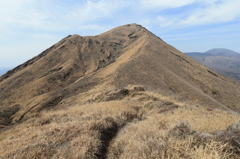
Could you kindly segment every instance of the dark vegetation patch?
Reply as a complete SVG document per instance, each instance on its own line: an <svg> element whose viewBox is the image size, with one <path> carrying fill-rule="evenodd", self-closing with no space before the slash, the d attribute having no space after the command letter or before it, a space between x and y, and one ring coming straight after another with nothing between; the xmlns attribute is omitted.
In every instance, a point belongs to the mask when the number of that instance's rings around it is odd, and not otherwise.
<svg viewBox="0 0 240 159"><path fill-rule="evenodd" d="M38 110L40 111L47 108L49 109L55 107L56 105L62 101L63 97L64 96L60 96L56 97L47 102L43 104L41 108Z"/></svg>
<svg viewBox="0 0 240 159"><path fill-rule="evenodd" d="M11 124L12 120L12 116L19 111L20 107L19 105L15 105L10 107L4 108L0 108L0 128L2 128Z"/></svg>
<svg viewBox="0 0 240 159"><path fill-rule="evenodd" d="M170 51L171 54L177 57L180 61L184 61L189 64L193 66L191 63L182 57L178 55L173 53L173 52Z"/></svg>
<svg viewBox="0 0 240 159"><path fill-rule="evenodd" d="M216 77L218 77L216 74L209 70L206 71Z"/></svg>
<svg viewBox="0 0 240 159"><path fill-rule="evenodd" d="M166 104L163 104L162 108L161 109L158 113L164 113L170 111L172 111L178 108L179 108L179 106L174 104L171 102L166 102Z"/></svg>
<svg viewBox="0 0 240 159"><path fill-rule="evenodd" d="M130 38L130 39L135 38L139 37L135 35L134 37L134 34L136 33L132 33L127 36Z"/></svg>
<svg viewBox="0 0 240 159"><path fill-rule="evenodd" d="M99 128L99 124L98 126L97 124L95 128L101 129L99 130L100 134L100 140L102 141L102 145L97 149L99 150L96 154L95 152L95 156L99 159L106 159L107 157L108 152L108 148L110 144L110 143L117 134L119 129L120 129L119 125L115 122L113 118L109 117L108 117L104 119L106 120L105 121L109 124L107 125L111 125L110 127L104 128L103 129Z"/></svg>
<svg viewBox="0 0 240 159"><path fill-rule="evenodd" d="M60 68L53 69L48 72L44 75L43 76L43 77L54 73L59 71L64 67L58 67ZM41 78L42 78L42 77L41 76Z"/></svg>
<svg viewBox="0 0 240 159"><path fill-rule="evenodd" d="M169 137L174 137L180 139L185 139L192 138L191 146L194 147L204 147L209 143L215 141L223 144L227 144L227 145L223 151L224 152L231 154L231 158L240 158L240 121L239 121L230 126L225 130L220 131L220 130L212 132L213 133L203 133L192 130L188 122L180 122L182 123L178 124L169 131L168 136L165 140L167 141Z"/></svg>
<svg viewBox="0 0 240 159"><path fill-rule="evenodd" d="M143 87L139 86L138 86L131 89L124 88L117 91L109 91L102 94L98 96L94 99L91 100L96 101L106 101L119 100L124 99L124 98L129 96L132 97L139 95L143 95L144 94L139 92L143 92L146 90ZM149 100L149 96L147 96L148 98Z"/></svg>
<svg viewBox="0 0 240 159"><path fill-rule="evenodd" d="M234 154L237 154L239 158L240 156L240 121L237 122L227 128L226 130L222 131L215 131L213 134L213 135L215 139L215 140L220 141L226 143L227 143L232 146L232 152L233 150Z"/></svg>
<svg viewBox="0 0 240 159"><path fill-rule="evenodd" d="M118 100L122 99L130 94L130 91L127 89L121 89L121 90L115 93L110 94L109 97L107 97L106 101L117 100Z"/></svg>
<svg viewBox="0 0 240 159"><path fill-rule="evenodd" d="M16 121L20 122L25 116L27 114L33 109L39 105L37 104L31 107L21 115L19 119Z"/></svg>
<svg viewBox="0 0 240 159"><path fill-rule="evenodd" d="M98 69L104 68L106 66L106 62L103 58L103 60L100 60L98 65Z"/></svg>
<svg viewBox="0 0 240 159"><path fill-rule="evenodd" d="M119 118L123 118L124 120L116 122L116 119L115 119L111 117L106 117L101 123L97 123L91 128L95 130L95 129L99 131L100 135L101 145L98 149L98 152L93 155L100 159L106 159L108 154L108 150L112 141L117 135L119 131L123 128L129 123L136 119L138 120L142 120L138 118L138 113L141 112L139 107L133 107L133 108L135 111L131 113L132 112L126 112ZM102 123L106 122L108 126L106 128Z"/></svg>
<svg viewBox="0 0 240 159"><path fill-rule="evenodd" d="M212 94L217 94L218 91L216 90L212 90Z"/></svg>
<svg viewBox="0 0 240 159"><path fill-rule="evenodd" d="M178 124L174 127L168 132L168 137L176 137L185 139L188 135L192 134L192 133L189 123L185 122L180 122L182 123Z"/></svg>

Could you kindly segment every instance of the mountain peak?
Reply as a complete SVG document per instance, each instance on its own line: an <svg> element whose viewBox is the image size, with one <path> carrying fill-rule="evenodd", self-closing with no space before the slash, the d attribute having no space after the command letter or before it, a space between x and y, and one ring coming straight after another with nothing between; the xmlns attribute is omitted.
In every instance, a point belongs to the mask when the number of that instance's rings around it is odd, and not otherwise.
<svg viewBox="0 0 240 159"><path fill-rule="evenodd" d="M226 87L235 90L234 95L237 91L232 84L228 84L229 79L226 79L219 74L210 70L199 64L173 47L167 44L143 27L137 24L129 24L120 26L96 36L80 36L76 34L67 36L37 56L31 59L0 77L0 105L5 106L16 104L25 109L25 107L29 108L36 104L39 110L43 108L47 100L50 102L56 98L67 98L79 95L80 92L88 91L95 86L101 86L108 82L108 87L119 89L130 84L135 85L141 85L150 89L159 89L178 94L192 101L198 100L200 104L208 103L211 107L224 109L228 109L224 104L233 105L237 105L238 100L232 100L233 95L224 91ZM217 89L226 99L213 98L211 91ZM20 118L16 116L14 120L20 120L24 115L20 113ZM30 102L33 98L35 102Z"/></svg>
<svg viewBox="0 0 240 159"><path fill-rule="evenodd" d="M186 141L193 138L202 131L202 125L212 132L212 126L225 129L227 125L215 121L229 119L238 121L233 111L240 112L240 84L200 64L173 47L161 40L141 26L136 24L128 24L113 29L97 36L89 36L69 35L38 55L0 77L0 144L4 145L0 150L0 158L54 158L152 158L156 151L149 153L153 146L161 144L157 149L165 152L164 145L175 145L176 139L182 140L181 136L187 136ZM141 140L141 153L146 151L148 155L140 156L125 156L124 152L137 152L140 148L137 139ZM156 134L150 138L157 139L150 143L148 139L142 141L143 137ZM135 149L128 150L133 145L137 145ZM195 127L191 130L188 122ZM122 137L126 138L125 142L121 142ZM171 155L167 158L184 154ZM153 157L161 158L164 154ZM212 117L211 125L209 127L209 121ZM185 134L178 130L184 129ZM218 127L215 123L223 125ZM112 154L121 155L116 157ZM181 120L185 121L179 124Z"/></svg>
<svg viewBox="0 0 240 159"><path fill-rule="evenodd" d="M101 36L109 34L125 36L127 35L127 36L129 35L130 36L134 34L135 33L141 32L142 33L147 32L147 30L143 27L141 25L135 24L126 24L128 25L124 25L116 27L104 33L103 33L99 35L103 35Z"/></svg>

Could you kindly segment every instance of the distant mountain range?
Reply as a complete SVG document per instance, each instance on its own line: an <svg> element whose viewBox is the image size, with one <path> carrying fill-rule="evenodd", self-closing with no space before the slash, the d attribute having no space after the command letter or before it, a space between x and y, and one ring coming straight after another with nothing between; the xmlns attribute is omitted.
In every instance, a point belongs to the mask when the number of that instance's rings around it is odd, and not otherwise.
<svg viewBox="0 0 240 159"><path fill-rule="evenodd" d="M220 49L212 49L203 53L199 52L189 52L185 54L187 55L195 60L208 67L224 75L236 80L240 81L240 53L227 49L223 49L218 48Z"/></svg>

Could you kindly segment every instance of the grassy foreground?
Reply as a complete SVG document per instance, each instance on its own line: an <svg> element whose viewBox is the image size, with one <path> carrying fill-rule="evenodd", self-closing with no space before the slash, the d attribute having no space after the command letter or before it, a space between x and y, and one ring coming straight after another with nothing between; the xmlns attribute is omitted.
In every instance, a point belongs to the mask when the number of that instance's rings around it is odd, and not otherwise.
<svg viewBox="0 0 240 159"><path fill-rule="evenodd" d="M105 158L140 159L146 158L150 159L165 158L174 159L178 158L201 159L213 159L240 158L239 154L240 122L240 115L220 110L211 110L198 105L180 102L172 97L165 97L156 93L146 91L139 87L132 87L132 88L115 91L89 99L86 98L84 104L67 107L54 108L42 111L39 114L27 119L21 123L2 129L0 133L0 158L16 158L20 159L37 158L67 158L72 159L77 158L84 159Z"/></svg>

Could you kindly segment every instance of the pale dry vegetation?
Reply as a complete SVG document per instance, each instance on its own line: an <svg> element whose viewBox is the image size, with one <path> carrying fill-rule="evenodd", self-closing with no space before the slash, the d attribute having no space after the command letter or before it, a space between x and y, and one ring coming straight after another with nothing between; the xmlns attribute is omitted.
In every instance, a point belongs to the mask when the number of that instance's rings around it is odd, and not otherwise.
<svg viewBox="0 0 240 159"><path fill-rule="evenodd" d="M104 99L101 95L90 101L86 97L86 104L67 107L61 107L61 109L44 111L40 112L37 116L27 119L21 123L5 129L0 132L0 154L1 158L72 158L132 158L176 158L207 159L238 158L238 150L235 141L231 136L238 135L240 131L235 127L234 130L228 127L240 120L240 116L236 114L232 114L221 110L208 110L203 107L179 102L175 99L139 89L128 88L128 89L108 93ZM227 135L229 140L225 140Z"/></svg>
<svg viewBox="0 0 240 159"><path fill-rule="evenodd" d="M70 35L60 41L33 58L11 70L0 78L0 158L21 159L44 158L88 159L127 158L167 158L171 159L181 158L196 159L240 158L240 118L239 114L230 112L232 110L239 112L240 108L240 84L229 79L201 65L165 42L138 24L131 24L118 27L99 35L89 36Z"/></svg>

